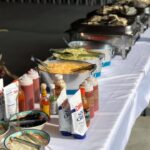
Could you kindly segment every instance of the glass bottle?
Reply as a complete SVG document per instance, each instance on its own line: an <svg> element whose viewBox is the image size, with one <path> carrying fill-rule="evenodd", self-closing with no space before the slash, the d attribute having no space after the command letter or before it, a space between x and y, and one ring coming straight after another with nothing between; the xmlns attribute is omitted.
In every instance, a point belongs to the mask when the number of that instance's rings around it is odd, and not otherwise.
<svg viewBox="0 0 150 150"><path fill-rule="evenodd" d="M51 110L51 114L54 115L58 113L57 100L55 94L55 84L50 84L50 95L49 99L50 99Z"/></svg>
<svg viewBox="0 0 150 150"><path fill-rule="evenodd" d="M66 84L64 80L63 79L63 75L59 74L57 74L56 73L54 82L55 86L55 93L56 97L58 97L63 89L66 88Z"/></svg>
<svg viewBox="0 0 150 150"><path fill-rule="evenodd" d="M41 86L41 111L45 112L49 117L50 115L50 104L49 100L47 96L47 89L46 91L47 85L44 83L42 83Z"/></svg>
<svg viewBox="0 0 150 150"><path fill-rule="evenodd" d="M86 121L87 128L88 127L90 126L90 108L88 100L86 99L85 92L85 88L80 88L82 99L83 107Z"/></svg>

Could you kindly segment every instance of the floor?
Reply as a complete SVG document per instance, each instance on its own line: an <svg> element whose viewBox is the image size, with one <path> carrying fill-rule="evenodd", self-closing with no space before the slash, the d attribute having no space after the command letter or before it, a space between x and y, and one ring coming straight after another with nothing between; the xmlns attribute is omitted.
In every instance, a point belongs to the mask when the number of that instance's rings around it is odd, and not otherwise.
<svg viewBox="0 0 150 150"><path fill-rule="evenodd" d="M125 150L150 150L150 108L147 108L146 114L148 115L144 117L145 116L140 116L137 120L132 130L130 138L127 146Z"/></svg>

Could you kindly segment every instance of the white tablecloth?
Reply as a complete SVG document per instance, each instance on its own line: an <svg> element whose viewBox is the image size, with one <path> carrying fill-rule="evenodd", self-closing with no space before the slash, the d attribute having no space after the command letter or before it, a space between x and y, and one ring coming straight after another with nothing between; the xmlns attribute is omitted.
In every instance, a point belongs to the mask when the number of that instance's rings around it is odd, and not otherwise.
<svg viewBox="0 0 150 150"><path fill-rule="evenodd" d="M112 65L109 67L103 69L101 78L99 78L100 89L99 94L100 92L100 110L95 114L95 118L91 120L91 125L87 133L87 137L83 140L77 140L72 137L64 137L59 133L58 126L58 120L53 120L53 123L56 123L56 125L46 125L45 130L49 132L51 136L51 140L50 145L53 150L123 150L126 145L132 128L134 123L137 118L146 107L148 105L150 96L150 86L149 82L150 78L150 45L147 41L145 42L139 40L133 47L126 60L122 60L122 58L118 56L112 60Z"/></svg>

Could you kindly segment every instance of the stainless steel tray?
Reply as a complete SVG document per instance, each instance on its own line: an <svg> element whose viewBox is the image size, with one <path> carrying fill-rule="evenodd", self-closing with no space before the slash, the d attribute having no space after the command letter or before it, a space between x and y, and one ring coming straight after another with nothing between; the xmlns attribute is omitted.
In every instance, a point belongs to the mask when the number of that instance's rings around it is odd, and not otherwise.
<svg viewBox="0 0 150 150"><path fill-rule="evenodd" d="M85 33L95 34L99 33L97 34L112 35L131 35L138 29L137 24L137 22L133 19L129 19L129 24L126 26L114 26L98 25L92 25L82 24L83 22L87 20L88 19L80 19L76 21L71 24L71 27L72 29L78 31L76 32Z"/></svg>
<svg viewBox="0 0 150 150"><path fill-rule="evenodd" d="M98 33L94 34L88 33L78 32L74 30L69 30L67 34L68 38L69 41L80 40L89 40L93 41L102 42L106 44L109 44L113 46L115 50L115 55L121 55L123 59L125 59L132 46L133 44L134 46L135 41L139 38L140 34L138 30L134 30L136 31L132 33L134 34L126 35L127 34L121 35L112 35L108 34L106 35Z"/></svg>

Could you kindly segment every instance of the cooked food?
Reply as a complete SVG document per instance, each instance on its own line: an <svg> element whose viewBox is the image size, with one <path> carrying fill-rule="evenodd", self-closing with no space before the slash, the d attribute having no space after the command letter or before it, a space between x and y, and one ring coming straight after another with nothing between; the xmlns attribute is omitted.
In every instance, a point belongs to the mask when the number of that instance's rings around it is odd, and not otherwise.
<svg viewBox="0 0 150 150"><path fill-rule="evenodd" d="M111 15L99 16L98 15L96 16L91 17L88 21L83 22L83 24L94 25L100 25L115 26L127 26L128 24L128 20L126 18L120 17L114 14L109 14Z"/></svg>
<svg viewBox="0 0 150 150"><path fill-rule="evenodd" d="M108 5L104 6L97 10L97 13L101 15L103 14L104 15L115 14L119 14L117 13L122 14L129 16L127 15L135 15L137 12L136 8L128 6L129 5L116 5L118 4L109 6Z"/></svg>
<svg viewBox="0 0 150 150"><path fill-rule="evenodd" d="M120 5L128 5L137 7L142 8L144 8L150 5L150 0L118 0L117 4Z"/></svg>
<svg viewBox="0 0 150 150"><path fill-rule="evenodd" d="M70 60L90 60L94 59L98 57L100 57L100 55L101 53L87 51L85 48L70 48L66 49L58 51L58 50L53 52L53 56L59 59Z"/></svg>
<svg viewBox="0 0 150 150"><path fill-rule="evenodd" d="M133 4L133 0L118 0L116 3L116 4L127 5Z"/></svg>
<svg viewBox="0 0 150 150"><path fill-rule="evenodd" d="M77 69L81 70L79 69L83 67L87 67L90 65L87 63L79 63L72 61L58 61L54 62L50 62L46 65L48 66L47 69L49 70L44 70L46 69L41 67L41 70L46 71L50 72L48 73L61 74L70 74L74 73L74 70L79 70ZM82 70L82 72L84 71L86 70Z"/></svg>
<svg viewBox="0 0 150 150"><path fill-rule="evenodd" d="M150 5L150 0L133 0L135 6L138 7L144 8Z"/></svg>
<svg viewBox="0 0 150 150"><path fill-rule="evenodd" d="M31 143L32 145L32 143L38 145L45 145L45 147L48 143L48 141L42 136L38 134L32 133L28 134L30 133L25 133L19 136L16 137L19 139L21 139ZM16 139L13 137L11 138L10 139L7 145L7 147L11 150L37 150L37 149L26 144L21 143L18 141L13 139Z"/></svg>

